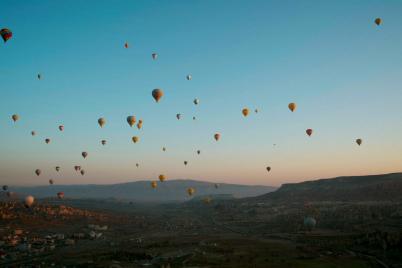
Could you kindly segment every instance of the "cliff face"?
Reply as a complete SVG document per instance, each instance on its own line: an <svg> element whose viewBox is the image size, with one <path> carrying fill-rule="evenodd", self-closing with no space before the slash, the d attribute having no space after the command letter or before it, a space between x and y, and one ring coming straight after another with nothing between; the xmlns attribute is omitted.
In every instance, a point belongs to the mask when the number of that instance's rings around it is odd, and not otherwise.
<svg viewBox="0 0 402 268"><path fill-rule="evenodd" d="M308 181L300 183L288 184L282 185L277 191L260 196L256 198L260 201L285 202L322 201L360 201L364 202L369 201L402 201L402 173L391 174L364 176L341 177L329 179L324 179L313 181Z"/></svg>

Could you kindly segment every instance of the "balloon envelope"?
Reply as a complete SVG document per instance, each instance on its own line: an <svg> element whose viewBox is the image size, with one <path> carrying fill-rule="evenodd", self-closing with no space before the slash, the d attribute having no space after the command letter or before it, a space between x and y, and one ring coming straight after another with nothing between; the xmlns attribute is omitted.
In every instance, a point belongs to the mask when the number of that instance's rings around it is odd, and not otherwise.
<svg viewBox="0 0 402 268"><path fill-rule="evenodd" d="M99 126L102 127L106 124L106 119L104 118L99 118L98 121Z"/></svg>
<svg viewBox="0 0 402 268"><path fill-rule="evenodd" d="M134 116L128 116L127 119L127 121L131 128L135 123L136 121L136 117Z"/></svg>
<svg viewBox="0 0 402 268"><path fill-rule="evenodd" d="M33 205L34 201L34 197L30 195L26 197L24 201L25 206L27 207L31 207Z"/></svg>
<svg viewBox="0 0 402 268"><path fill-rule="evenodd" d="M156 102L160 102L159 101L163 96L164 94L162 90L160 89L155 89L152 91L152 95Z"/></svg>
<svg viewBox="0 0 402 268"><path fill-rule="evenodd" d="M9 39L11 39L12 35L13 35L11 31L9 29L5 28L4 28L0 30L0 34L5 44Z"/></svg>
<svg viewBox="0 0 402 268"><path fill-rule="evenodd" d="M19 120L19 116L17 114L13 114L12 116L12 120L15 122Z"/></svg>
<svg viewBox="0 0 402 268"><path fill-rule="evenodd" d="M290 110L290 111L294 112L295 111L297 107L296 103L289 103L288 107Z"/></svg>

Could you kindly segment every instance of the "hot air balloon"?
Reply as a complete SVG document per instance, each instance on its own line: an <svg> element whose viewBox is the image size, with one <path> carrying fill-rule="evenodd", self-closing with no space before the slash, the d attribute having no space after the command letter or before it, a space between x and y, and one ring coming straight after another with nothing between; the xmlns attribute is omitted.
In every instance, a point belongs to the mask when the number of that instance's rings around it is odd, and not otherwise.
<svg viewBox="0 0 402 268"><path fill-rule="evenodd" d="M156 181L152 181L151 183L151 187L154 189L157 188L157 182Z"/></svg>
<svg viewBox="0 0 402 268"><path fill-rule="evenodd" d="M134 116L128 116L127 119L127 121L131 128L135 123L136 121L136 117Z"/></svg>
<svg viewBox="0 0 402 268"><path fill-rule="evenodd" d="M85 174L85 170L80 170L81 175L84 176Z"/></svg>
<svg viewBox="0 0 402 268"><path fill-rule="evenodd" d="M382 24L382 19L380 18L376 18L375 21L374 21L377 26L380 26L381 22Z"/></svg>
<svg viewBox="0 0 402 268"><path fill-rule="evenodd" d="M184 161L184 165L187 165L189 163L186 161Z"/></svg>
<svg viewBox="0 0 402 268"><path fill-rule="evenodd" d="M316 220L312 217L305 217L304 220L304 226L307 230L311 231L315 228L316 224Z"/></svg>
<svg viewBox="0 0 402 268"><path fill-rule="evenodd" d="M78 171L82 168L80 166L74 166L75 171Z"/></svg>
<svg viewBox="0 0 402 268"><path fill-rule="evenodd" d="M35 173L38 177L41 173L41 170L40 169L37 169L36 168Z"/></svg>
<svg viewBox="0 0 402 268"><path fill-rule="evenodd" d="M34 202L34 197L30 195L25 198L24 203L25 207L28 208L32 206Z"/></svg>
<svg viewBox="0 0 402 268"><path fill-rule="evenodd" d="M13 114L12 117L11 117L14 122L18 121L19 120L19 116L17 114Z"/></svg>
<svg viewBox="0 0 402 268"><path fill-rule="evenodd" d="M307 135L310 136L312 135L313 131L312 129L307 129L306 132Z"/></svg>
<svg viewBox="0 0 402 268"><path fill-rule="evenodd" d="M290 110L290 111L294 112L295 111L297 107L296 103L289 103L288 107Z"/></svg>
<svg viewBox="0 0 402 268"><path fill-rule="evenodd" d="M99 124L101 128L106 124L106 119L104 118L99 118L98 120L98 124Z"/></svg>
<svg viewBox="0 0 402 268"><path fill-rule="evenodd" d="M52 141L48 138L46 138L45 141L46 144L48 144Z"/></svg>
<svg viewBox="0 0 402 268"><path fill-rule="evenodd" d="M195 98L197 99L194 99L193 103L196 105L200 104L199 103L199 99Z"/></svg>
<svg viewBox="0 0 402 268"><path fill-rule="evenodd" d="M88 153L86 152L82 152L82 157L85 159L88 155Z"/></svg>
<svg viewBox="0 0 402 268"><path fill-rule="evenodd" d="M0 30L0 34L5 44L9 39L11 39L12 35L13 35L11 31L9 29L5 28L4 28Z"/></svg>
<svg viewBox="0 0 402 268"><path fill-rule="evenodd" d="M177 114L176 117L179 121L181 117L181 114Z"/></svg>
<svg viewBox="0 0 402 268"><path fill-rule="evenodd" d="M189 196L191 196L195 193L195 189L190 187L190 188L187 189L187 192Z"/></svg>
<svg viewBox="0 0 402 268"><path fill-rule="evenodd" d="M166 148L164 147L161 149L164 151L166 151Z"/></svg>
<svg viewBox="0 0 402 268"><path fill-rule="evenodd" d="M244 108L242 111L242 113L245 117L248 116L249 112L248 108Z"/></svg>
<svg viewBox="0 0 402 268"><path fill-rule="evenodd" d="M214 137L217 142L220 138L220 135L221 134L218 133L214 134Z"/></svg>
<svg viewBox="0 0 402 268"><path fill-rule="evenodd" d="M139 130L142 128L143 121L140 119L138 122L137 127Z"/></svg>
<svg viewBox="0 0 402 268"><path fill-rule="evenodd" d="M362 143L362 139L358 138L360 139L356 139L356 143L360 146Z"/></svg>
<svg viewBox="0 0 402 268"><path fill-rule="evenodd" d="M8 186L7 185L3 185L2 187L3 191L7 191L8 190Z"/></svg>
<svg viewBox="0 0 402 268"><path fill-rule="evenodd" d="M255 109L255 113L258 113L260 111L257 109Z"/></svg>
<svg viewBox="0 0 402 268"><path fill-rule="evenodd" d="M56 166L55 169L58 173L60 171L60 167L58 166Z"/></svg>
<svg viewBox="0 0 402 268"><path fill-rule="evenodd" d="M163 96L164 94L162 90L160 89L155 89L152 91L152 95L156 102L160 102L159 101Z"/></svg>
<svg viewBox="0 0 402 268"><path fill-rule="evenodd" d="M102 145L106 145L107 141L106 140L102 140L101 143Z"/></svg>
<svg viewBox="0 0 402 268"><path fill-rule="evenodd" d="M186 76L187 81L188 80L191 80L192 78L192 76L190 74Z"/></svg>
<svg viewBox="0 0 402 268"><path fill-rule="evenodd" d="M193 116L193 120L196 120L196 118L197 117Z"/></svg>
<svg viewBox="0 0 402 268"><path fill-rule="evenodd" d="M139 166L139 164L137 162L136 165L137 169Z"/></svg>
<svg viewBox="0 0 402 268"><path fill-rule="evenodd" d="M64 130L64 126L62 125L60 125L59 128L60 131L63 131Z"/></svg>
<svg viewBox="0 0 402 268"><path fill-rule="evenodd" d="M35 131L31 131L31 135L34 136L36 135L36 132Z"/></svg>
<svg viewBox="0 0 402 268"><path fill-rule="evenodd" d="M38 80L41 80L41 74L40 73L38 74L37 75Z"/></svg>
<svg viewBox="0 0 402 268"><path fill-rule="evenodd" d="M266 169L269 173L271 171L271 167L269 165L267 168L266 166Z"/></svg>
<svg viewBox="0 0 402 268"><path fill-rule="evenodd" d="M203 197L203 202L206 204L210 204L212 200L210 197L205 197L204 199Z"/></svg>
<svg viewBox="0 0 402 268"><path fill-rule="evenodd" d="M158 58L158 54L156 53L152 53L152 57L154 61L155 60Z"/></svg>
<svg viewBox="0 0 402 268"><path fill-rule="evenodd" d="M136 143L139 141L139 137L135 136L133 136L132 139L133 142Z"/></svg>
<svg viewBox="0 0 402 268"><path fill-rule="evenodd" d="M64 197L64 193L63 192L59 192L58 191L57 196L59 199L63 199Z"/></svg>
<svg viewBox="0 0 402 268"><path fill-rule="evenodd" d="M164 182L166 179L165 175L161 174L160 176L159 174L159 178L160 182Z"/></svg>
<svg viewBox="0 0 402 268"><path fill-rule="evenodd" d="M197 151L198 156L201 152L200 150L197 150Z"/></svg>
<svg viewBox="0 0 402 268"><path fill-rule="evenodd" d="M50 185L53 185L54 183L53 179L50 179L49 182Z"/></svg>
<svg viewBox="0 0 402 268"><path fill-rule="evenodd" d="M128 42L127 41L124 45L125 48L128 48L129 46Z"/></svg>

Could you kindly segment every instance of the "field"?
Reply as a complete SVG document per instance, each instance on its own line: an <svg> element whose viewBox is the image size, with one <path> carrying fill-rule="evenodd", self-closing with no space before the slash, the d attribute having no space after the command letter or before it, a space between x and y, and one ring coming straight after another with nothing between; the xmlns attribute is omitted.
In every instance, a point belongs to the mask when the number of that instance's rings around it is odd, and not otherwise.
<svg viewBox="0 0 402 268"><path fill-rule="evenodd" d="M44 200L34 207L27 210L18 203L2 203L1 237L3 242L1 265L5 267L28 266L34 264L43 266L70 267L402 267L401 250L402 205L398 203L371 203L349 204L333 203L313 204L308 207L292 204L278 206L260 203L255 204L238 201L214 201L208 204L198 201L164 204L148 204L93 200L66 200L61 201L53 200ZM308 232L303 226L303 215L307 213L313 214L317 219L317 228ZM13 233L16 240L14 248L9 246ZM15 235L18 229L22 229L22 234Z"/></svg>

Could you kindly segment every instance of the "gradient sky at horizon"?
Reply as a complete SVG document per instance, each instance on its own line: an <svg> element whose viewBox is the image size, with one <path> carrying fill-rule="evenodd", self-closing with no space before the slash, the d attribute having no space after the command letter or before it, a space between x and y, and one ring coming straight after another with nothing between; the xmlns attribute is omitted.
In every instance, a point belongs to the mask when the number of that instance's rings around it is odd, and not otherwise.
<svg viewBox="0 0 402 268"><path fill-rule="evenodd" d="M0 45L1 63L0 68L0 184L31 185L46 184L51 177L59 184L114 183L156 178L161 173L172 179L186 178L231 183L272 185L327 177L398 172L402 170L402 1L396 1L172 1L22 1L2 0L0 12L0 28L9 27L15 36L8 42ZM144 120L143 129L129 128L125 118L132 114ZM151 91L158 87L164 89L165 95L157 105L151 97ZM244 118L241 113L243 107L260 110ZM72 168L80 164L88 173L84 176L78 175ZM287 109L288 102L297 102L298 108L294 114ZM108 123L102 130L97 123L98 117L105 117ZM10 118L15 112L22 117L15 125ZM377 28L374 22L375 17L383 18L383 25ZM310 139L305 134L306 128L314 128L314 134ZM215 143L213 136L216 131L222 134L221 140ZM134 145L130 138L135 135L140 137L140 142ZM361 148L355 144L356 137L364 139ZM39 178L33 173L37 167L43 171ZM153 51L160 55L155 62L151 57ZM57 130L59 124L65 125L64 133ZM84 161L81 151L86 151L90 154ZM197 107L192 102L195 97L201 100ZM45 145L44 138L52 138L51 144ZM102 139L109 141L105 147L99 143ZM56 173L54 166L61 166L61 173ZM185 80L187 73L194 78L190 81ZM178 122L176 113L181 113L183 118ZM30 134L32 129L38 133L34 138ZM268 173L265 166L272 166L272 171ZM43 80L35 78L40 72ZM127 40L129 49L123 47Z"/></svg>

